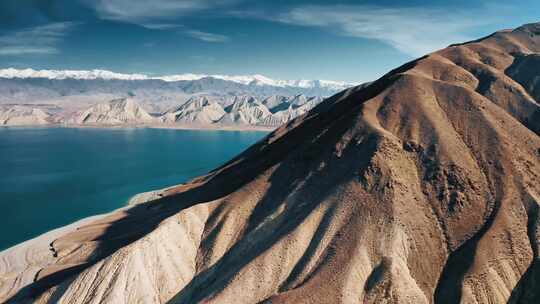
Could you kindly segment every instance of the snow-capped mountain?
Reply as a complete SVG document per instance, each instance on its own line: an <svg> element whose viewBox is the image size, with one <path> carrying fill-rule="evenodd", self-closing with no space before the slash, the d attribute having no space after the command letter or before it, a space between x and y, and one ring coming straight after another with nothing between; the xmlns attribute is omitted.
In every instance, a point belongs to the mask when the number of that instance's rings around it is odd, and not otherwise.
<svg viewBox="0 0 540 304"><path fill-rule="evenodd" d="M348 83L316 80L312 81L302 80L287 81L283 80L274 80L260 75L244 76L208 75L187 74L157 77L140 74L124 74L101 70L82 71L72 70L48 70L16 69L11 68L0 70L0 105L13 104L44 104L57 106L72 112L82 110L99 103L103 103L115 99L129 98L137 102L149 113L156 114L161 113L186 102L192 97L205 96L210 100L218 102L222 107L227 107L232 103L235 96L252 96L261 102L281 104L279 108L275 108L267 103L266 107L272 112L286 109L288 105L282 104L276 100L264 100L269 97L302 95L307 96L328 97L352 85Z"/></svg>
<svg viewBox="0 0 540 304"><path fill-rule="evenodd" d="M6 78L10 79L17 78L25 79L30 78L41 78L59 80L69 79L86 80L94 80L98 79L105 80L161 80L166 82L189 81L199 80L205 78L211 78L238 83L245 85L252 85L282 87L315 88L327 88L333 90L341 90L356 85L355 83L325 80L275 80L262 75L242 75L238 76L222 75L196 74L181 74L175 75L153 76L142 74L126 74L103 70L96 69L92 70L43 70L7 68L5 69L0 69L0 78Z"/></svg>
<svg viewBox="0 0 540 304"><path fill-rule="evenodd" d="M41 70L8 68L0 70L0 105L26 105L32 108L37 108L45 114L50 115L50 119L18 119L23 124L41 124L52 123L106 125L117 124L161 124L204 125L251 125L275 127L308 111L325 98L353 85L351 83L317 80L276 80L260 75L239 76L188 74L161 76L150 76L142 74L125 74L102 70ZM50 114L46 106L56 108Z"/></svg>
<svg viewBox="0 0 540 304"><path fill-rule="evenodd" d="M93 79L114 80L112 79L121 80L142 80L149 79L148 76L141 74L127 74L117 73L105 70L93 69L95 70L47 70L21 69L8 68L6 69L0 69L0 78L41 78L61 80L64 79L93 80Z"/></svg>

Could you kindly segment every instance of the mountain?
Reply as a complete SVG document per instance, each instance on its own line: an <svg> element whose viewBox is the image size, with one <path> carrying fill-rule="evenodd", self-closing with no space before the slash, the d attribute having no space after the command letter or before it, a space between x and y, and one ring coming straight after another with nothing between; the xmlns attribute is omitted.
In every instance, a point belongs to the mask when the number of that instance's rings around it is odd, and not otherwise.
<svg viewBox="0 0 540 304"><path fill-rule="evenodd" d="M316 80L294 80L288 81L271 79L260 75L246 76L202 75L188 74L157 77L152 77L141 74L123 74L101 70L82 71L70 70L37 70L27 69L21 70L10 68L0 70L0 105L13 104L45 104L62 108L68 113L84 110L89 107L116 99L128 98L138 102L145 111L154 114L163 113L186 102L192 98L203 96L219 103L225 108L234 97L249 96L262 100L276 96L287 96L300 95L324 97L330 96L345 88L353 86L353 83Z"/></svg>
<svg viewBox="0 0 540 304"><path fill-rule="evenodd" d="M52 123L52 118L50 114L39 108L29 106L19 105L9 105L7 106L0 106L0 125L11 126L45 125Z"/></svg>
<svg viewBox="0 0 540 304"><path fill-rule="evenodd" d="M74 79L81 80L94 80L98 79L105 80L160 80L168 82L191 81L207 78L218 79L231 82L234 82L246 85L263 85L279 87L319 88L328 88L334 90L339 90L356 85L352 83L340 81L318 80L276 80L260 75L244 75L240 76L220 75L192 74L167 75L163 76L150 76L142 74L125 74L104 70L42 70L6 68L8 69L0 69L0 78L6 78L10 79L17 78L23 79L32 78L40 78L54 80Z"/></svg>
<svg viewBox="0 0 540 304"><path fill-rule="evenodd" d="M55 105L47 104L12 105L0 106L5 117L5 125L59 125L66 126L91 125L95 127L116 125L120 126L124 125L155 126L164 125L172 127L214 129L227 128L275 128L284 123L306 113L323 99L319 97L307 97L302 95L284 96L270 96L262 102L256 97L247 95L239 96L218 96L202 94L192 96L187 102L175 105L163 113L149 113L146 109L144 101L140 102L132 98L120 98L98 103L78 109L63 108ZM35 117L30 119L33 109ZM272 106L272 111L267 107ZM15 121L14 117L18 117Z"/></svg>
<svg viewBox="0 0 540 304"><path fill-rule="evenodd" d="M324 100L319 97L307 97L303 95L295 95L290 97L282 96L271 96L266 98L262 101L253 96L234 96L231 100L227 98L222 98L217 101L210 101L208 96L198 96L194 97L180 107L176 107L166 112L161 118L166 123L219 128L224 125L229 126L259 126L273 128L277 127L299 116L304 114ZM223 108L220 104L228 105Z"/></svg>
<svg viewBox="0 0 540 304"><path fill-rule="evenodd" d="M278 112L278 111L287 109L289 106L289 98L285 96L274 95L266 98L262 101L262 104L272 113Z"/></svg>
<svg viewBox="0 0 540 304"><path fill-rule="evenodd" d="M274 126L276 127L286 123L287 122L306 113L312 109L317 105L323 101L323 99L319 97L307 97L303 95L296 95L290 99L286 99L279 104L271 108L272 115L266 117L258 124L266 126Z"/></svg>
<svg viewBox="0 0 540 304"><path fill-rule="evenodd" d="M106 125L135 124L151 123L157 121L157 119L153 117L147 112L134 100L127 98L117 99L108 102L95 105L86 110L75 113L63 122L68 125L73 124L82 125L86 124L95 125Z"/></svg>
<svg viewBox="0 0 540 304"><path fill-rule="evenodd" d="M230 125L257 125L261 121L272 114L260 101L255 98L251 96L243 96L241 97L235 97L235 100L232 104L225 108L226 113L218 122L219 124Z"/></svg>
<svg viewBox="0 0 540 304"><path fill-rule="evenodd" d="M148 76L141 74L124 74L103 70L46 70L22 69L8 68L6 69L0 69L0 78L19 78L23 79L30 78L59 79L64 79L93 80L97 79L110 80L114 79L119 80L142 80L149 79Z"/></svg>
<svg viewBox="0 0 540 304"><path fill-rule="evenodd" d="M193 124L196 125L207 125L215 123L224 116L226 112L223 109L218 103L210 101L207 97L203 96L201 97L194 97L184 104L168 111L162 116L162 120L167 123Z"/></svg>
<svg viewBox="0 0 540 304"><path fill-rule="evenodd" d="M297 111L293 110L291 106L290 105L287 109L276 112L271 115L264 117L258 124L260 125L277 127L284 124L293 119L299 116Z"/></svg>
<svg viewBox="0 0 540 304"><path fill-rule="evenodd" d="M403 65L365 87L350 88L325 100L311 111L281 127L221 167L187 183L161 191L154 200L140 203L48 233L0 253L1 300L43 303L200 303L540 303L539 274L540 135L538 65L540 61L540 22L497 33L483 39L449 47Z"/></svg>
<svg viewBox="0 0 540 304"><path fill-rule="evenodd" d="M0 70L0 91L2 95L0 102L8 103L21 102L31 102L37 96L41 96L41 101L48 99L72 95L92 95L100 93L114 93L120 97L144 95L148 99L153 95L173 95L191 94L204 92L227 93L257 95L286 95L299 94L329 96L343 89L356 85L353 83L322 80L276 80L260 75L235 76L221 75L204 75L190 74L159 76L153 77L142 74L125 74L102 70L41 70L8 68ZM159 103L159 97L153 101Z"/></svg>

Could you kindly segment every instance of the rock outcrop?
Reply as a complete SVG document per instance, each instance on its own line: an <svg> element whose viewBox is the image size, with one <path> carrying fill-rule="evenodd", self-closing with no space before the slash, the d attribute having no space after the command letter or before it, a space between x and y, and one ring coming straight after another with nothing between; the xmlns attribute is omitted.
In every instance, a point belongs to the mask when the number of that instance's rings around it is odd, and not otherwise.
<svg viewBox="0 0 540 304"><path fill-rule="evenodd" d="M133 124L141 124L155 122L158 120L157 119L144 110L136 101L128 98L121 99L117 99L104 103L100 103L82 111L76 113L64 121L66 124L89 125L108 125Z"/></svg>
<svg viewBox="0 0 540 304"><path fill-rule="evenodd" d="M219 96L202 94L193 96L185 102L174 102L174 100L164 100L163 103L177 104L164 112L149 112L148 109L155 110L155 104L145 101L141 103L131 98L123 98L102 102L98 102L81 110L70 110L54 105L47 105L54 108L53 113L33 105L12 105L0 107L2 122L6 125L28 125L61 124L65 126L90 125L95 127L104 126L140 125L153 126L165 125L169 127L176 125L189 128L219 129L223 127L232 127L247 128L252 127L275 128L307 112L321 102L324 98L316 96L309 97L302 95L294 95L289 97L274 95L261 100L257 97L248 95L236 96ZM77 108L81 107L79 102Z"/></svg>
<svg viewBox="0 0 540 304"><path fill-rule="evenodd" d="M45 111L41 109L30 106L13 105L11 106L6 106L0 107L0 125L11 126L22 126L41 125L45 125L49 124L53 122L51 115Z"/></svg>
<svg viewBox="0 0 540 304"><path fill-rule="evenodd" d="M253 97L249 96L244 96L240 97L236 97L234 102L224 110L227 112L217 123L228 125L234 124L249 125L256 125L256 124L272 114L260 101Z"/></svg>
<svg viewBox="0 0 540 304"><path fill-rule="evenodd" d="M163 114L161 118L163 122L170 123L205 125L213 124L222 118L226 113L218 103L208 100L208 98L203 96L204 97L198 97L192 98L182 105L176 108L170 110Z"/></svg>

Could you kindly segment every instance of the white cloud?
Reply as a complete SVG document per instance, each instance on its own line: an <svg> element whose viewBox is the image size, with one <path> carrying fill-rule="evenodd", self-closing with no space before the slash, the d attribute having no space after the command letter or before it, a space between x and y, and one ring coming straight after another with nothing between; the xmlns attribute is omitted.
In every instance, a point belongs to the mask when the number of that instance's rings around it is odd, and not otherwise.
<svg viewBox="0 0 540 304"><path fill-rule="evenodd" d="M229 37L223 35L205 32L197 30L190 30L185 32L185 33L194 38L202 41L209 42L220 43L229 41Z"/></svg>
<svg viewBox="0 0 540 304"><path fill-rule="evenodd" d="M165 30L181 28L184 26L180 24L168 23L141 23L140 25L146 28L154 30Z"/></svg>
<svg viewBox="0 0 540 304"><path fill-rule="evenodd" d="M335 5L319 6L311 5L293 8L287 12L271 15L254 12L234 12L236 16L260 18L282 23L304 26L322 28L340 35L378 40L388 44L404 53L414 56L419 56L447 46L452 43L473 39L465 34L469 29L495 22L493 14L482 14L478 12L469 12L435 8L417 7L386 7L366 5Z"/></svg>
<svg viewBox="0 0 540 304"><path fill-rule="evenodd" d="M12 56L34 54L55 54L59 53L57 45L72 28L76 24L69 22L63 22L59 23L54 23L18 30L19 31L10 32L0 36L0 55L8 56Z"/></svg>
<svg viewBox="0 0 540 304"><path fill-rule="evenodd" d="M54 47L48 47L44 46L40 47L24 46L7 46L5 47L0 47L0 55L16 55L39 54L56 54L60 52Z"/></svg>
<svg viewBox="0 0 540 304"><path fill-rule="evenodd" d="M98 15L102 19L111 20L136 24L151 29L158 29L160 30L169 29L181 26L173 23L163 21L175 19L177 17L199 11L229 5L238 0L140 0L83 0L89 6L95 9Z"/></svg>

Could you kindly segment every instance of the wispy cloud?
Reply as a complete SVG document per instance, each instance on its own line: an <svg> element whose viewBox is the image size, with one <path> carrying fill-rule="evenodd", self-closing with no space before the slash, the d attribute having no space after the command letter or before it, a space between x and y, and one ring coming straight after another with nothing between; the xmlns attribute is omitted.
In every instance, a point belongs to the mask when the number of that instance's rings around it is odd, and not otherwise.
<svg viewBox="0 0 540 304"><path fill-rule="evenodd" d="M180 25L164 21L173 20L177 17L199 11L228 5L237 2L237 0L154 0L150 1L146 0L83 0L89 6L93 8L101 19L117 21L136 24L151 29L163 30L178 27Z"/></svg>
<svg viewBox="0 0 540 304"><path fill-rule="evenodd" d="M155 23L149 22L147 23L142 23L138 24L146 28L154 30L165 30L176 29L184 27L184 26L180 24L168 23Z"/></svg>
<svg viewBox="0 0 540 304"><path fill-rule="evenodd" d="M59 53L58 44L64 37L75 25L73 22L63 22L61 23L53 23L19 30L14 32L10 32L0 36L0 55L7 56L14 56L34 54L55 54Z"/></svg>
<svg viewBox="0 0 540 304"><path fill-rule="evenodd" d="M223 35L206 32L201 31L197 30L189 30L184 33L196 39L207 42L220 43L227 42L230 38L224 35Z"/></svg>
<svg viewBox="0 0 540 304"><path fill-rule="evenodd" d="M367 5L335 5L321 6L312 5L292 8L288 11L271 15L255 12L234 12L234 15L243 17L260 18L282 23L303 26L322 28L340 35L378 40L388 44L401 51L412 56L417 56L425 54L453 43L471 39L465 32L472 28L496 22L492 14L482 14L475 12L459 11L429 7L386 7Z"/></svg>

